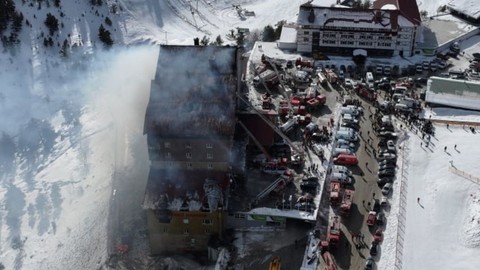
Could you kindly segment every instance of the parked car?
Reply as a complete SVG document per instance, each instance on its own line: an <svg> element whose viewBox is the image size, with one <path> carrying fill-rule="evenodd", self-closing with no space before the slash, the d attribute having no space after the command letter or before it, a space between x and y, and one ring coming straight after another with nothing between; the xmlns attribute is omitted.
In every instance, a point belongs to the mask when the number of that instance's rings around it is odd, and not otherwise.
<svg viewBox="0 0 480 270"><path fill-rule="evenodd" d="M397 158L395 154L386 152L382 152L378 155L378 159L382 161L385 160L395 160L395 163Z"/></svg>
<svg viewBox="0 0 480 270"><path fill-rule="evenodd" d="M358 126L359 128L358 124L356 124L352 122L345 122L343 120L340 126L342 127L351 128L358 130Z"/></svg>
<svg viewBox="0 0 480 270"><path fill-rule="evenodd" d="M378 212L376 216L376 224L379 226L383 226L384 222L384 213L382 212Z"/></svg>
<svg viewBox="0 0 480 270"><path fill-rule="evenodd" d="M379 162L379 167L388 165L392 165L396 166L396 160L390 159L386 159L384 160Z"/></svg>
<svg viewBox="0 0 480 270"><path fill-rule="evenodd" d="M366 222L368 226L373 226L375 224L376 212L374 211L370 211L367 217L367 218Z"/></svg>
<svg viewBox="0 0 480 270"><path fill-rule="evenodd" d="M354 81L350 79L345 79L344 86L347 88L352 89L354 86Z"/></svg>
<svg viewBox="0 0 480 270"><path fill-rule="evenodd" d="M374 259L371 257L369 257L366 262L365 264L365 268L363 269L368 270L372 270L373 268L374 263Z"/></svg>
<svg viewBox="0 0 480 270"><path fill-rule="evenodd" d="M388 198L386 196L382 196L380 200L380 205L383 207L387 207L388 205Z"/></svg>
<svg viewBox="0 0 480 270"><path fill-rule="evenodd" d="M378 253L378 242L374 241L373 240L370 250L370 255L372 256L376 256Z"/></svg>
<svg viewBox="0 0 480 270"><path fill-rule="evenodd" d="M347 142L345 143L341 142L337 142L337 148L340 148L349 149L353 151L355 150L355 144L353 143Z"/></svg>
<svg viewBox="0 0 480 270"><path fill-rule="evenodd" d="M382 187L386 184L388 183L392 183L394 181L394 177L381 177L383 178L379 178L377 181L378 186Z"/></svg>
<svg viewBox="0 0 480 270"><path fill-rule="evenodd" d="M341 154L339 155L333 159L333 161L335 165L348 165L346 166L353 165L357 165L358 163L358 158L354 155L345 154Z"/></svg>
<svg viewBox="0 0 480 270"><path fill-rule="evenodd" d="M373 207L373 211L378 213L381 209L380 203L379 199L375 199L375 197L372 202Z"/></svg>
<svg viewBox="0 0 480 270"><path fill-rule="evenodd" d="M390 177L395 176L395 170L393 169L384 169L386 170L382 170L378 172L378 176L379 178L384 177Z"/></svg>
<svg viewBox="0 0 480 270"><path fill-rule="evenodd" d="M387 196L390 192L392 188L392 184L390 183L388 183L384 185L381 191L383 195Z"/></svg>
<svg viewBox="0 0 480 270"><path fill-rule="evenodd" d="M374 236L374 241L379 243L383 241L383 233L382 228L379 228L375 231Z"/></svg>
<svg viewBox="0 0 480 270"><path fill-rule="evenodd" d="M388 139L396 139L398 135L396 133L389 131L383 131L379 133L378 136L381 137Z"/></svg>
<svg viewBox="0 0 480 270"><path fill-rule="evenodd" d="M314 181L302 181L300 184L300 188L303 190L307 190L316 189L318 185L318 182Z"/></svg>
<svg viewBox="0 0 480 270"><path fill-rule="evenodd" d="M387 142L387 146L388 150L395 151L396 153L396 146L394 141L392 140L388 140Z"/></svg>
<svg viewBox="0 0 480 270"><path fill-rule="evenodd" d="M390 170L394 170L396 169L396 165L392 164L382 164L384 165L379 165L378 169L379 171Z"/></svg>

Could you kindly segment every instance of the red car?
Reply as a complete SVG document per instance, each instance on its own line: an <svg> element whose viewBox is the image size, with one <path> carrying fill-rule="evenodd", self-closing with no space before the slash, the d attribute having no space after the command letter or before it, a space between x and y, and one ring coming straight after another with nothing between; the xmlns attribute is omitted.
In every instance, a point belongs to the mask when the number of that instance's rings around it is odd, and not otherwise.
<svg viewBox="0 0 480 270"><path fill-rule="evenodd" d="M366 222L368 226L373 226L375 224L376 214L378 214L374 211L370 211L368 215L367 220Z"/></svg>
<svg viewBox="0 0 480 270"><path fill-rule="evenodd" d="M355 155L347 154L341 154L334 158L333 161L335 165L356 165L358 164L358 160L356 156Z"/></svg>

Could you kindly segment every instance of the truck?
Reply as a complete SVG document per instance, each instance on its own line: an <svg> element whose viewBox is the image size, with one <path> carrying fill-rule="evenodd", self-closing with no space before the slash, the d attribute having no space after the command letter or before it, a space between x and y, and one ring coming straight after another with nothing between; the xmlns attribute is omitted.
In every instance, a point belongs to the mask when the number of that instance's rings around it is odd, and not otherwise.
<svg viewBox="0 0 480 270"><path fill-rule="evenodd" d="M324 270L337 270L337 267L333 257L329 251L329 243L326 241L322 241L321 244L321 256L325 263L325 267Z"/></svg>
<svg viewBox="0 0 480 270"><path fill-rule="evenodd" d="M377 93L372 89L374 88L368 88L363 85L358 85L358 86L354 88L354 92L359 96L365 98L366 100L373 101L377 99Z"/></svg>
<svg viewBox="0 0 480 270"><path fill-rule="evenodd" d="M326 71L326 77L329 83L332 84L336 84L338 81L338 77L334 70L332 69L328 69L324 70Z"/></svg>
<svg viewBox="0 0 480 270"><path fill-rule="evenodd" d="M339 217L337 216L333 216L330 222L328 229L327 236L327 240L329 243L329 247L333 248L338 246L340 239L340 235L341 231L340 230L340 226Z"/></svg>
<svg viewBox="0 0 480 270"><path fill-rule="evenodd" d="M350 214L351 206L352 204L354 191L350 189L345 189L343 194L342 201L340 205L340 212L343 216L347 216Z"/></svg>
<svg viewBox="0 0 480 270"><path fill-rule="evenodd" d="M341 183L338 181L332 181L330 182L329 197L330 195L329 199L332 206L338 205L340 203L341 197L340 199Z"/></svg>

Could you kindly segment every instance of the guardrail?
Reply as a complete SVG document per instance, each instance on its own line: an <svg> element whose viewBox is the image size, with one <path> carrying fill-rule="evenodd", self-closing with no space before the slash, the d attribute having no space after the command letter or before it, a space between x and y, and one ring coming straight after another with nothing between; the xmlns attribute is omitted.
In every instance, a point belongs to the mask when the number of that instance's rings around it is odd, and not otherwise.
<svg viewBox="0 0 480 270"><path fill-rule="evenodd" d="M478 185L480 185L480 177L469 174L462 170L460 170L453 165L453 163L450 163L449 170L450 171L453 173L458 175Z"/></svg>
<svg viewBox="0 0 480 270"><path fill-rule="evenodd" d="M403 266L403 252L404 238L406 227L406 218L407 196L407 189L408 185L407 181L408 179L404 172L405 167L408 167L408 157L407 159L409 149L407 144L403 140L402 145L403 152L402 155L402 162L400 168L400 179L399 206L399 212L397 215L398 220L397 225L397 231L395 249L395 261L394 265L396 270L401 270ZM406 136L405 132L403 136Z"/></svg>

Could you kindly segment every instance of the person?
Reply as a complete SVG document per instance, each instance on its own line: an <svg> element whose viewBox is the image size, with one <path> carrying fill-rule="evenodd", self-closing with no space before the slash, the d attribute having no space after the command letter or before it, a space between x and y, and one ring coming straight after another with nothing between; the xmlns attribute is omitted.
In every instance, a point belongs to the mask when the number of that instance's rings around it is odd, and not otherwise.
<svg viewBox="0 0 480 270"><path fill-rule="evenodd" d="M366 161L365 166L368 167L368 162L367 163Z"/></svg>
<svg viewBox="0 0 480 270"><path fill-rule="evenodd" d="M457 147L456 143L454 146L454 149L458 148Z"/></svg>
<svg viewBox="0 0 480 270"><path fill-rule="evenodd" d="M422 148L422 144L423 144L421 141L420 145Z"/></svg>
<svg viewBox="0 0 480 270"><path fill-rule="evenodd" d="M418 196L417 198L417 203L421 202L420 201L420 198Z"/></svg>
<svg viewBox="0 0 480 270"><path fill-rule="evenodd" d="M445 146L444 149L445 152L447 150L447 146Z"/></svg>
<svg viewBox="0 0 480 270"><path fill-rule="evenodd" d="M446 126L448 130L449 127L449 124L447 122Z"/></svg>

